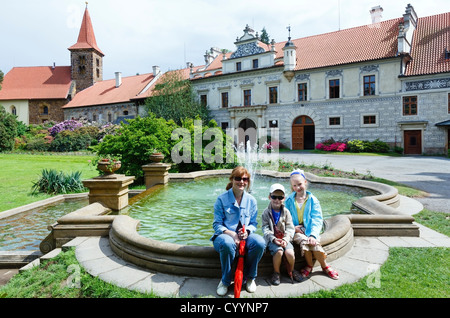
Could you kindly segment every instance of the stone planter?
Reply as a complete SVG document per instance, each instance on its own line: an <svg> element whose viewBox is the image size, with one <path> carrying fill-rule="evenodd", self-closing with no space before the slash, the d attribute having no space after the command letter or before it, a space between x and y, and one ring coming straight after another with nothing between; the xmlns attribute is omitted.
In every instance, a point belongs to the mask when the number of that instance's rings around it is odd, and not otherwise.
<svg viewBox="0 0 450 318"><path fill-rule="evenodd" d="M164 159L164 155L161 153L152 153L150 156L150 160L155 163L159 163L160 162Z"/></svg>
<svg viewBox="0 0 450 318"><path fill-rule="evenodd" d="M103 159L99 161L97 166L99 170L103 172L104 175L108 175L113 174L121 167L121 162L116 160L111 163L111 160L107 159Z"/></svg>

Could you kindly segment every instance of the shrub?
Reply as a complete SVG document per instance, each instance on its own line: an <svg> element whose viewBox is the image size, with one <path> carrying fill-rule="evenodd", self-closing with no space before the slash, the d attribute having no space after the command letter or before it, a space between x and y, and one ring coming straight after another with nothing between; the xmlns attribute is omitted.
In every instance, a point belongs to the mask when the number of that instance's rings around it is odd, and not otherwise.
<svg viewBox="0 0 450 318"><path fill-rule="evenodd" d="M80 122L75 120L66 120L57 124L56 124L50 128L49 129L50 134L54 137L55 136L59 133L66 130L73 131L78 128L82 127L84 125Z"/></svg>
<svg viewBox="0 0 450 318"><path fill-rule="evenodd" d="M352 140L348 142L348 151L351 152L357 153L362 152L368 152L385 153L389 152L390 148L388 144L378 139L377 139L373 141L363 140Z"/></svg>
<svg viewBox="0 0 450 318"><path fill-rule="evenodd" d="M58 172L55 170L49 169L51 170L44 169L40 178L37 182L34 182L32 188L33 194L39 193L55 194L59 194L73 192L81 192L85 190L81 180L81 172L77 171L66 175L63 171Z"/></svg>
<svg viewBox="0 0 450 318"><path fill-rule="evenodd" d="M30 139L29 139L26 144L25 147L26 150L35 151L48 151L50 147L50 143L45 139L42 137L35 137Z"/></svg>
<svg viewBox="0 0 450 318"><path fill-rule="evenodd" d="M162 118L158 118L152 113L147 117L138 117L127 120L128 124L122 122L115 135L106 135L100 143L95 148L99 156L108 154L121 157L122 167L116 172L137 177L136 178L135 184L143 184L143 175L142 166L151 162L149 158L151 149L157 149L164 154L166 158L169 158L174 141L171 140L171 133L177 126L172 120L168 121Z"/></svg>
<svg viewBox="0 0 450 318"><path fill-rule="evenodd" d="M64 130L66 131L62 131L56 135L50 145L49 149L50 151L63 152L77 151L81 150L86 149L90 146L91 142L91 138L88 134L77 131Z"/></svg>
<svg viewBox="0 0 450 318"><path fill-rule="evenodd" d="M6 111L3 106L0 105L0 152L4 151L8 151L13 149L15 144L15 138L17 135L17 128L18 124L15 116L7 112Z"/></svg>

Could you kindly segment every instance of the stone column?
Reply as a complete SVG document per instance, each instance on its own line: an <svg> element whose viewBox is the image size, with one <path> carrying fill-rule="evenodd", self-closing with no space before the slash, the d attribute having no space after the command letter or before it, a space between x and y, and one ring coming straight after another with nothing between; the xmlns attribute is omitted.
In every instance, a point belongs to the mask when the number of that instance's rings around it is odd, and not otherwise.
<svg viewBox="0 0 450 318"><path fill-rule="evenodd" d="M133 176L128 176L117 174L112 174L108 175L105 175L82 181L85 187L89 188L89 204L99 202L114 211L118 211L128 206L128 193L129 191L128 186L134 181L135 177Z"/></svg>
<svg viewBox="0 0 450 318"><path fill-rule="evenodd" d="M162 155L153 155L149 157L153 162L149 164L142 166L144 173L144 177L147 190L148 189L155 185L160 184L164 185L168 183L169 179L168 171L172 165L170 164L160 162L165 157Z"/></svg>

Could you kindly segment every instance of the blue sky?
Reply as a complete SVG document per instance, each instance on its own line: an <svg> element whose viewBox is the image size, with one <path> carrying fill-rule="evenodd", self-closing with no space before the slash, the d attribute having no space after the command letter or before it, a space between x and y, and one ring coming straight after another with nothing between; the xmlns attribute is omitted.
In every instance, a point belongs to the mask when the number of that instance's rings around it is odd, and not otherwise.
<svg viewBox="0 0 450 318"><path fill-rule="evenodd" d="M265 27L271 38L278 42L287 40L288 33L286 28L290 24L292 38L298 38L372 23L369 11L372 7L379 5L383 8L382 21L402 16L408 3L413 5L419 17L423 17L450 11L450 0L317 0L313 1L297 0L229 0L225 1L207 0L89 0L88 7L99 47L105 53L104 62L104 79L114 78L114 72L120 71L125 76L152 72L152 65L159 65L163 71L185 67L187 61L197 65L204 64L203 54L212 46L234 50L236 38L242 36L246 23L259 32ZM6 74L13 66L35 66L70 65L70 52L66 49L76 42L85 6L85 1L71 0L24 0L12 1L0 0L0 36L2 47L0 51L0 69Z"/></svg>

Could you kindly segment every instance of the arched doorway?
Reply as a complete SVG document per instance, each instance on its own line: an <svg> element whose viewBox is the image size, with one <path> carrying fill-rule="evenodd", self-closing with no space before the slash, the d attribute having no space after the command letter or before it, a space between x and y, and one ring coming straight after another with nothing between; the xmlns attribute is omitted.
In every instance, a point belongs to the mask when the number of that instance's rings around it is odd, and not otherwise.
<svg viewBox="0 0 450 318"><path fill-rule="evenodd" d="M255 123L252 119L245 118L239 123L238 144L240 145L241 143L247 147L247 141L251 140L250 141L252 147L257 141L257 133L256 135L257 128Z"/></svg>
<svg viewBox="0 0 450 318"><path fill-rule="evenodd" d="M306 116L298 116L294 121L292 127L292 149L297 150L314 149L315 145L315 126L313 121L310 117Z"/></svg>

